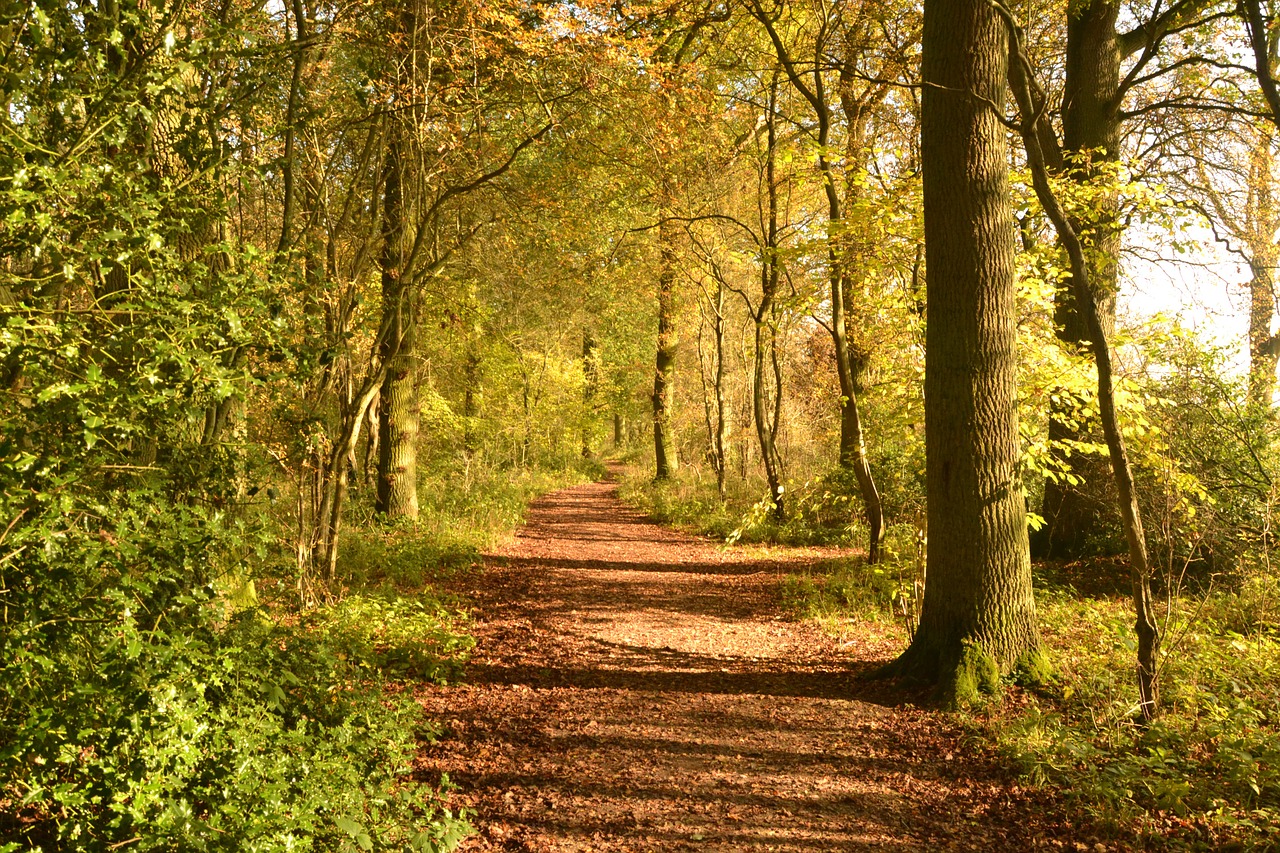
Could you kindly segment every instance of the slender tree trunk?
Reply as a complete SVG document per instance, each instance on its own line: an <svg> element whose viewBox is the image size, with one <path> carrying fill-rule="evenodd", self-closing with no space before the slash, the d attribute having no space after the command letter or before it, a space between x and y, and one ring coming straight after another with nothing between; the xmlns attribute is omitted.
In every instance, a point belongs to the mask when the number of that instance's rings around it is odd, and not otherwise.
<svg viewBox="0 0 1280 853"><path fill-rule="evenodd" d="M1009 206L1008 159L1005 129L993 107L1005 101L1007 52L1004 26L986 0L926 0L924 8L922 145L928 313L925 391L928 527L927 579L919 627L911 645L888 671L912 674L939 684L945 696L967 702L979 688L994 688L995 673L1009 670L1038 647L1019 453L1017 401L1017 347L1012 218Z"/></svg>
<svg viewBox="0 0 1280 853"><path fill-rule="evenodd" d="M387 157L384 165L383 242L380 258L384 320L391 328L381 355L386 367L379 398L378 474L375 509L387 517L417 519L418 513L416 455L419 420L417 381L416 326L417 299L415 289L406 276L405 237L406 201L404 197L405 173L405 148L398 129L393 128L389 135Z"/></svg>
<svg viewBox="0 0 1280 853"><path fill-rule="evenodd" d="M463 409L464 423L463 450L465 458L469 461L474 457L477 448L476 425L481 413L483 394L481 360L479 342L480 334L478 328L473 328L468 336L467 351L464 363L464 392Z"/></svg>
<svg viewBox="0 0 1280 853"><path fill-rule="evenodd" d="M301 0L293 0L291 7L295 22L294 55L289 94L286 105L284 150L281 162L281 172L283 187L281 230L277 245L277 253L284 254L292 244L293 223L295 212L295 143L298 127L298 114L302 95L301 88L309 53L305 45L307 34L307 22L304 6Z"/></svg>
<svg viewBox="0 0 1280 853"><path fill-rule="evenodd" d="M589 459L592 454L591 442L594 423L594 415L595 401L599 385L600 356L597 343L590 330L585 330L583 336L583 371L584 375L583 398L584 409L582 431L582 456Z"/></svg>
<svg viewBox="0 0 1280 853"><path fill-rule="evenodd" d="M868 530L868 562L873 565L879 562L884 531L882 502L871 470L866 447L866 439L859 403L861 379L860 374L866 363L865 356L855 358L847 328L850 308L846 301L850 288L847 269L848 257L845 244L843 210L835 186L835 174L829 162L822 156L821 161L829 211L828 257L832 306L832 335L838 380L841 394L841 426L839 452L839 465L853 472L858 483ZM823 132L821 144L826 144Z"/></svg>
<svg viewBox="0 0 1280 853"><path fill-rule="evenodd" d="M1021 45L1016 41L1019 32L1011 16L1007 20L1012 43L1012 60L1020 72L1009 77L1024 121L1022 135L1037 197L1055 228L1069 258L1073 291L1077 306L1085 323L1096 366L1099 414L1119 499L1119 506L1128 543L1137 641L1137 674L1139 705L1144 720L1151 721L1159 708L1157 661L1161 639L1150 588L1150 566L1134 479L1116 409L1111 348L1097 288L1090 280L1091 268L1085 245L1052 189L1041 139L1048 138L1048 125L1043 108L1043 98L1036 98L1028 82L1030 69Z"/></svg>
<svg viewBox="0 0 1280 853"><path fill-rule="evenodd" d="M1120 4L1117 0L1087 0L1068 12L1064 91L1062 163L1048 162L1049 167L1063 169L1072 181L1084 186L1103 178L1119 162L1121 49L1117 23ZM1049 442L1051 459L1077 482L1073 485L1066 478L1046 479L1042 511L1046 524L1035 537L1034 552L1041 556L1079 556L1106 543L1099 542L1105 531L1117 529L1106 465L1099 457L1067 451L1073 443L1098 441L1098 420L1081 418L1067 393L1050 395ZM1077 220L1076 229L1085 246L1092 289L1108 337L1114 329L1121 235L1116 192L1097 197L1087 221ZM1055 296L1055 323L1058 339L1067 350L1083 353L1088 349L1089 334L1084 310L1080 307L1070 279L1061 284Z"/></svg>
<svg viewBox="0 0 1280 853"><path fill-rule="evenodd" d="M658 287L658 336L652 401L653 407L653 428L655 451L655 477L660 480L670 478L679 467L673 432L673 404L675 371L678 343L675 284L676 268L675 225L665 221L659 227L660 269Z"/></svg>
<svg viewBox="0 0 1280 853"><path fill-rule="evenodd" d="M841 434L839 450L840 465L853 471L859 485L868 532L868 562L878 563L883 535L883 507L867 458L865 435L859 409L858 365L852 356L847 329L847 308L845 299L848 288L846 239L836 171L828 153L833 112L827 91L826 56L805 70L790 55L778 30L774 13L758 0L749 0L748 9L765 29L774 45L775 52L793 86L812 107L817 126L818 163L828 204L828 260L832 308L832 334L841 399ZM842 71L842 83L849 83L852 66L847 64ZM847 116L856 123L859 119L855 116Z"/></svg>
<svg viewBox="0 0 1280 853"><path fill-rule="evenodd" d="M700 305L700 322L698 334L698 353L703 395L704 417L709 447L708 456L717 477L717 490L721 500L725 498L726 466L725 451L726 437L723 353L724 303L724 281L717 276L715 297L708 295L705 309ZM712 340L711 362L709 367L703 341L709 312Z"/></svg>
<svg viewBox="0 0 1280 853"><path fill-rule="evenodd" d="M773 515L778 520L784 520L786 516L784 488L782 482L781 466L777 445L778 420L768 412L769 390L766 386L766 351L774 344L768 326L770 319L761 318L755 325L755 348L753 376L753 407L757 436L760 445L762 461L773 504ZM781 389L775 387L774 392L780 396Z"/></svg>
<svg viewBox="0 0 1280 853"><path fill-rule="evenodd" d="M762 460L773 504L773 516L782 521L786 515L780 460L776 443L781 411L775 407L772 418L767 410L768 395L765 364L766 350L776 344L775 305L780 279L778 248L778 189L776 175L776 119L775 108L777 84L776 78L771 89L767 121L767 146L765 169L765 187L767 199L767 227L761 260L761 300L754 313L753 409ZM773 389L775 402L780 402L782 390L779 380Z"/></svg>
<svg viewBox="0 0 1280 853"><path fill-rule="evenodd" d="M729 429L725 382L726 373L724 356L725 332L724 309L724 283L718 280L717 285L714 319L715 368L713 380L716 426L714 440L714 452L716 460L717 487L719 496L723 500L726 494L727 458L727 447L729 436Z"/></svg>

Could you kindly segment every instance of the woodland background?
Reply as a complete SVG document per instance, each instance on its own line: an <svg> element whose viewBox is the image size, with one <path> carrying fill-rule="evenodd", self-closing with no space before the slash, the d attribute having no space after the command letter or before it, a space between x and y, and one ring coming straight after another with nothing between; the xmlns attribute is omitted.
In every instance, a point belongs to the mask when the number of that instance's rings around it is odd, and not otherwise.
<svg viewBox="0 0 1280 853"><path fill-rule="evenodd" d="M809 0L609 4L463 0L0 3L0 849L451 849L468 825L404 775L417 744L435 732L397 685L459 678L469 645L464 607L432 587L515 526L532 496L600 473L605 455L633 463L625 493L658 517L736 541L847 544L851 556L783 585L790 606L843 632L872 621L932 637L924 572L931 567L925 428L925 336L954 322L928 299L922 192L921 53L929 50L920 4ZM1271 564L1277 483L1277 250L1276 11L1263 2L951 2L987 19L1010 83L976 108L996 115L1008 217L996 225L1013 261L1008 304L1017 471L1039 618L1015 656L996 650L925 674L1018 769L1129 831L1265 845L1280 818L1280 577ZM1207 237L1238 266L1230 293L1247 318L1248 340L1224 348L1172 318L1117 312L1138 259L1203 266ZM1133 487L1113 479L1104 416L1113 402ZM1114 367L1114 393L1100 395L1090 304ZM1145 527L1138 560L1123 500L1130 490Z"/></svg>

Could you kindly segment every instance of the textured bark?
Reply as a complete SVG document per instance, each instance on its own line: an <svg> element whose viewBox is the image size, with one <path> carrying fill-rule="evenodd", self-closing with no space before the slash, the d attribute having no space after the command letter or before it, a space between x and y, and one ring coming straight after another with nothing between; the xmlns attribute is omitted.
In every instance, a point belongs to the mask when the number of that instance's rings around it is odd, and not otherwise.
<svg viewBox="0 0 1280 853"><path fill-rule="evenodd" d="M916 675L948 688L974 647L1005 672L1038 646L1027 537L1025 499L1020 478L1016 388L1017 354L1012 217L1010 212L1006 131L990 105L1004 103L1007 58L1004 26L986 0L927 0L924 7L922 149L928 312L925 391L928 527L927 581L919 627L911 645L890 671Z"/></svg>
<svg viewBox="0 0 1280 853"><path fill-rule="evenodd" d="M1260 131L1251 151L1249 188L1244 226L1244 241L1249 252L1250 282L1249 351L1250 355L1249 396L1253 402L1270 406L1275 388L1277 365L1280 360L1280 338L1271 329L1277 306L1274 277L1280 255L1272 239L1280 222L1274 193L1275 165L1272 149L1274 133Z"/></svg>
<svg viewBox="0 0 1280 853"><path fill-rule="evenodd" d="M1252 276L1249 286L1250 294L1249 350L1250 354L1249 397L1255 403L1271 405L1276 383L1277 366L1280 361L1280 339L1271 331L1271 324L1276 312L1276 299L1274 290L1273 275L1278 258L1275 246L1266 241L1258 246L1250 261Z"/></svg>
<svg viewBox="0 0 1280 853"><path fill-rule="evenodd" d="M380 353L386 367L379 396L378 474L375 509L389 518L418 518L416 464L416 447L419 425L419 407L417 390L416 317L416 292L405 278L405 241L404 154L403 144L394 128L390 135L384 171L382 246L380 258L384 320L390 330Z"/></svg>
<svg viewBox="0 0 1280 853"><path fill-rule="evenodd" d="M658 286L658 332L655 371L652 397L656 479L668 479L678 470L678 460L673 434L673 404L675 371L678 343L675 284L676 267L675 224L664 221L659 230L660 268Z"/></svg>

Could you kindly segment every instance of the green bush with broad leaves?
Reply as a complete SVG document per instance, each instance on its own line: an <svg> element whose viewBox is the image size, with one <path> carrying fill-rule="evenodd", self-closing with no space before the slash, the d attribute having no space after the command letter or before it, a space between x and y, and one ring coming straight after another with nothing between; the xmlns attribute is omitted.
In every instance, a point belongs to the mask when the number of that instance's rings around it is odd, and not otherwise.
<svg viewBox="0 0 1280 853"><path fill-rule="evenodd" d="M399 603L362 613L362 631L340 629L355 613L301 621L256 607L252 581L271 544L253 449L238 426L246 393L268 381L277 340L273 290L284 273L265 253L220 237L227 199L219 182L228 153L195 117L211 90L196 85L195 66L255 42L252 19L185 26L171 9L133 2L75 6L42 2L4 6L6 24L0 145L0 426L0 850L261 851L450 850L469 828L409 773L418 736L426 729L416 705L383 689L388 674L408 664L431 673L449 672L467 644L440 608Z"/></svg>

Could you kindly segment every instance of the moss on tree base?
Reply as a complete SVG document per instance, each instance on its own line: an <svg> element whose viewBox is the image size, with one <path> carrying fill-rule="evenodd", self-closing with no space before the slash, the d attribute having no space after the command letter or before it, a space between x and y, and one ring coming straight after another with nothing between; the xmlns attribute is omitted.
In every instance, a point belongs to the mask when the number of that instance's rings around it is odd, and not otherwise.
<svg viewBox="0 0 1280 853"><path fill-rule="evenodd" d="M976 704L982 697L999 694L1003 672L997 660L976 640L966 639L942 649L915 643L898 658L866 676L873 679L901 677L909 680L936 686L938 700L944 707L954 710ZM1022 653L1009 669L1017 683L1026 686L1037 686L1048 682L1052 677L1052 668L1047 656L1038 646Z"/></svg>
<svg viewBox="0 0 1280 853"><path fill-rule="evenodd" d="M1031 688L1043 686L1052 681L1054 674L1052 664L1047 654L1038 646L1023 653L1014 664L1013 672L1015 683L1023 687Z"/></svg>
<svg viewBox="0 0 1280 853"><path fill-rule="evenodd" d="M1000 670L994 658L975 641L967 640L962 642L958 655L953 663L944 663L938 684L940 699L949 708L967 707L977 702L981 695L995 695L1000 689Z"/></svg>

